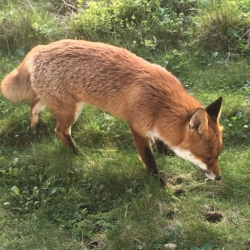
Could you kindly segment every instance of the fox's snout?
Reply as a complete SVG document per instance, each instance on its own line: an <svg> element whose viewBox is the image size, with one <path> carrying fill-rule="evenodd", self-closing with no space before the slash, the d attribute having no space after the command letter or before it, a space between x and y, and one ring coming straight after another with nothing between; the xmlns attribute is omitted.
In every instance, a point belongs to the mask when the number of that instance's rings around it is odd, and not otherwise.
<svg viewBox="0 0 250 250"><path fill-rule="evenodd" d="M219 181L220 179L221 181L221 176L220 175L216 177L215 180Z"/></svg>
<svg viewBox="0 0 250 250"><path fill-rule="evenodd" d="M221 180L221 176L222 175L218 174L217 175L212 172L213 171L208 171L201 169L204 174L205 174L208 179L212 180L216 180L217 181Z"/></svg>
<svg viewBox="0 0 250 250"><path fill-rule="evenodd" d="M221 179L220 169L218 164L217 162L211 166L211 165L209 166L205 164L200 162L202 164L196 164L196 167L200 169L205 175L208 179L213 180L217 180L217 181Z"/></svg>

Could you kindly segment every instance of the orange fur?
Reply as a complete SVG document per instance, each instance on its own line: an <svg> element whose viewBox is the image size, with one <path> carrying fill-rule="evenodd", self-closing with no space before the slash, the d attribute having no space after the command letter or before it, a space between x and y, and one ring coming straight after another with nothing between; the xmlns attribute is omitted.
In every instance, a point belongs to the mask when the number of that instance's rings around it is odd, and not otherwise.
<svg viewBox="0 0 250 250"><path fill-rule="evenodd" d="M101 43L70 40L62 40L48 44L37 46L29 52L20 66L4 78L1 85L1 90L4 96L13 102L18 102L24 100L32 100L31 109L31 124L33 128L38 121L40 112L46 107L54 114L57 120L56 131L64 144L78 150L71 136L71 126L76 120L81 111L82 103L93 105L114 115L127 122L132 130L137 148L143 162L152 173L158 174L155 162L149 150L150 146L150 137L157 137L163 141L177 153L181 150L187 150L206 165L208 172L213 172L216 177L221 176L217 159L222 147L221 130L218 122L221 103L220 99L215 106L215 113L213 107L209 109L210 115L195 98L188 94L176 77L158 65L152 64L124 49ZM198 128L190 129L191 119L198 108L204 110L193 118L193 124L197 124ZM213 158L213 163L207 164L205 158Z"/></svg>

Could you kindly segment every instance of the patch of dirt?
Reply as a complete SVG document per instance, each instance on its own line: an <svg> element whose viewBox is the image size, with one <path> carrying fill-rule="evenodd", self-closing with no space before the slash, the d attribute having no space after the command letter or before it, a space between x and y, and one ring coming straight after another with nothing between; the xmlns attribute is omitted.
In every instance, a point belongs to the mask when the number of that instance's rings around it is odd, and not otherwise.
<svg viewBox="0 0 250 250"><path fill-rule="evenodd" d="M176 184L182 184L184 182L184 178L180 177L177 177L175 181Z"/></svg>
<svg viewBox="0 0 250 250"><path fill-rule="evenodd" d="M98 241L92 241L90 244L90 249L97 249L99 244Z"/></svg>
<svg viewBox="0 0 250 250"><path fill-rule="evenodd" d="M177 187L174 191L174 195L178 197L180 196L184 196L185 195L185 191L180 187L178 189Z"/></svg>
<svg viewBox="0 0 250 250"><path fill-rule="evenodd" d="M221 221L223 217L223 214L220 212L207 212L202 215L205 217L206 221L216 223Z"/></svg>
<svg viewBox="0 0 250 250"><path fill-rule="evenodd" d="M185 175L179 174L179 175L172 177L174 178L169 178L169 183L172 183L170 184L177 186L175 185L180 185L184 183L188 183L193 180L192 175L190 174Z"/></svg>
<svg viewBox="0 0 250 250"><path fill-rule="evenodd" d="M167 219L172 220L174 219L175 213L173 210L169 210L171 211L167 211L166 214Z"/></svg>

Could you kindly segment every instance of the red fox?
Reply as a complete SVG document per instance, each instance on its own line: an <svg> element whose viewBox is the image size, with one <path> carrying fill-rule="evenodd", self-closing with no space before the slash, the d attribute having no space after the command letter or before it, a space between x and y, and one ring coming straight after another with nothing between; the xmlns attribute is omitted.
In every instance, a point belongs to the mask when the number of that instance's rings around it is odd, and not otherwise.
<svg viewBox="0 0 250 250"><path fill-rule="evenodd" d="M4 97L13 102L31 101L30 117L32 129L38 124L40 114L46 106L56 118L57 122L55 130L64 145L78 151L76 145L71 136L71 127L75 122L80 114L84 104L89 104L108 112L127 122L131 130L141 160L149 172L155 175L159 174L151 148L150 138L156 138L162 140L175 153L179 156L194 163L209 179L216 180L221 179L218 157L222 149L222 128L219 123L222 101L221 97L204 109L199 102L186 91L177 78L159 65L152 64L125 49L97 42L70 40L61 40L50 44L37 46L30 51L18 68L14 70L4 78L1 84L1 91Z"/></svg>

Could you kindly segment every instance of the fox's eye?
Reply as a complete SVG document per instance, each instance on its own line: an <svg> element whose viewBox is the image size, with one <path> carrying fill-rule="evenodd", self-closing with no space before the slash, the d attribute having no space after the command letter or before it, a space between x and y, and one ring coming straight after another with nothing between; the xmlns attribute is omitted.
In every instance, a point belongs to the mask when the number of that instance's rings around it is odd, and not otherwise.
<svg viewBox="0 0 250 250"><path fill-rule="evenodd" d="M210 161L211 159L212 161L212 157L207 157L206 160Z"/></svg>

